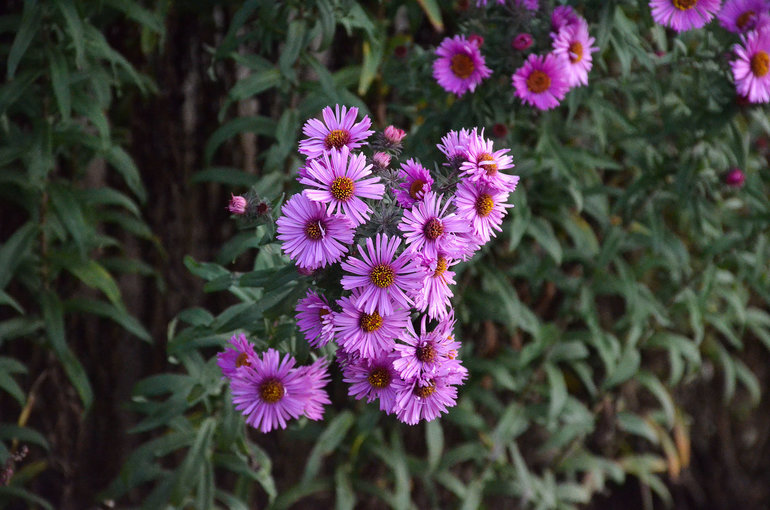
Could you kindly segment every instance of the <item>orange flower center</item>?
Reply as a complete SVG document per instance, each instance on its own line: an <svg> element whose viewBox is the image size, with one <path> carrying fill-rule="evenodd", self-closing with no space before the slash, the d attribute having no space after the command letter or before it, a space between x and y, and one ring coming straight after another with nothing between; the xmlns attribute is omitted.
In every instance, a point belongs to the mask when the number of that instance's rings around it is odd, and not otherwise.
<svg viewBox="0 0 770 510"><path fill-rule="evenodd" d="M478 215L482 217L487 217L492 211L494 206L494 202L490 194L482 193L477 199L475 204L475 208Z"/></svg>
<svg viewBox="0 0 770 510"><path fill-rule="evenodd" d="M353 196L354 186L353 180L348 177L338 177L332 182L331 189L331 194L336 200L343 201L347 201Z"/></svg>
<svg viewBox="0 0 770 510"><path fill-rule="evenodd" d="M308 238L314 240L319 240L323 238L324 233L320 221L312 221L307 224L305 228L305 232Z"/></svg>
<svg viewBox="0 0 770 510"><path fill-rule="evenodd" d="M386 288L393 284L395 277L395 272L390 266L383 264L379 264L372 269L370 273L370 279L373 284L380 288Z"/></svg>
<svg viewBox="0 0 770 510"><path fill-rule="evenodd" d="M415 386L413 392L417 397L422 398L426 398L430 396L434 393L436 389L435 382L431 380L431 383L427 386Z"/></svg>
<svg viewBox="0 0 770 510"><path fill-rule="evenodd" d="M329 149L333 148L340 149L347 144L350 140L350 135L346 130L336 129L329 132L324 141L326 148Z"/></svg>
<svg viewBox="0 0 770 510"><path fill-rule="evenodd" d="M238 367L247 366L251 366L251 365L248 359L248 355L244 352L238 355L235 361L235 366Z"/></svg>
<svg viewBox="0 0 770 510"><path fill-rule="evenodd" d="M436 268L433 275L434 278L440 276L445 273L448 267L447 259L443 255L439 255L437 262Z"/></svg>
<svg viewBox="0 0 770 510"><path fill-rule="evenodd" d="M383 319L376 310L372 312L374 313L370 314L363 313L360 318L359 323L362 330L366 332L372 332L377 330L381 327L383 323Z"/></svg>
<svg viewBox="0 0 770 510"><path fill-rule="evenodd" d="M770 69L770 57L767 52L759 50L756 54L751 57L750 66L753 74L758 77L762 77L766 75Z"/></svg>
<svg viewBox="0 0 770 510"><path fill-rule="evenodd" d="M456 54L451 59L450 67L453 73L458 77L462 79L466 79L469 78L475 69L473 61L468 55L462 54Z"/></svg>
<svg viewBox="0 0 770 510"><path fill-rule="evenodd" d="M736 25L741 31L750 24L752 20L755 15L755 11L750 10L741 14L736 20Z"/></svg>
<svg viewBox="0 0 770 510"><path fill-rule="evenodd" d="M409 194L412 199L417 200L420 198L417 193L421 192L423 187L426 183L426 181L419 179L415 179L411 185L409 189Z"/></svg>
<svg viewBox="0 0 770 510"><path fill-rule="evenodd" d="M537 93L541 93L549 89L551 84L551 80L549 76L544 72L539 70L533 70L527 78L526 83L527 87L530 92Z"/></svg>
<svg viewBox="0 0 770 510"><path fill-rule="evenodd" d="M682 11L689 10L695 7L699 0L673 0L673 4L675 8Z"/></svg>
<svg viewBox="0 0 770 510"><path fill-rule="evenodd" d="M379 389L384 388L390 385L391 380L391 376L389 371L383 367L374 369L368 376L368 381L372 387Z"/></svg>
<svg viewBox="0 0 770 510"><path fill-rule="evenodd" d="M444 228L442 222L437 218L433 218L425 224L423 231L427 239L431 240L435 240L441 236L444 232Z"/></svg>
<svg viewBox="0 0 770 510"><path fill-rule="evenodd" d="M262 400L268 403L273 404L281 400L285 393L285 389L282 383L276 379L268 379L261 384L259 388L259 393Z"/></svg>
<svg viewBox="0 0 770 510"><path fill-rule="evenodd" d="M416 348L416 356L418 360L424 363L430 363L434 361L437 354L435 349L433 345L429 343L422 346Z"/></svg>
<svg viewBox="0 0 770 510"><path fill-rule="evenodd" d="M568 48L569 52L569 58L570 62L575 63L580 62L583 57L583 48L582 44L578 41L573 41Z"/></svg>
<svg viewBox="0 0 770 510"><path fill-rule="evenodd" d="M478 161L481 166L485 169L488 176L493 176L497 173L498 169L495 159L490 153L484 153L479 156ZM484 162L492 162L485 165L480 164Z"/></svg>

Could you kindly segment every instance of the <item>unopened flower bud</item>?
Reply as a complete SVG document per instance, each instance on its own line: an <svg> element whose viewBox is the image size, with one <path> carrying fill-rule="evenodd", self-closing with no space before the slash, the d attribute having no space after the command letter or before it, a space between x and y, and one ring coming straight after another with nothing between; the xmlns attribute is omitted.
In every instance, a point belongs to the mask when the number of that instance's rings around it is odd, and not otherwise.
<svg viewBox="0 0 770 510"><path fill-rule="evenodd" d="M470 43L474 45L478 48L482 47L484 43L484 38L481 36L477 34L471 34L468 39Z"/></svg>
<svg viewBox="0 0 770 510"><path fill-rule="evenodd" d="M383 169L387 168L390 164L391 160L391 156L384 152L375 152L372 158L375 166L379 169Z"/></svg>
<svg viewBox="0 0 770 510"><path fill-rule="evenodd" d="M500 138L504 137L507 135L508 131L507 126L501 123L497 123L493 125L493 129L492 130L495 137Z"/></svg>
<svg viewBox="0 0 770 510"><path fill-rule="evenodd" d="M725 175L724 180L725 184L732 187L738 188L742 187L745 181L745 174L740 168L734 168Z"/></svg>
<svg viewBox="0 0 770 510"><path fill-rule="evenodd" d="M384 132L384 136L386 141L394 145L400 144L403 139L406 135L405 131L390 125L385 128Z"/></svg>
<svg viewBox="0 0 770 510"><path fill-rule="evenodd" d="M243 215L246 213L247 205L247 200L242 196L236 196L231 194L231 198L230 202L228 206L228 210L233 214L238 215Z"/></svg>
<svg viewBox="0 0 770 510"><path fill-rule="evenodd" d="M514 37L511 44L514 49L521 51L525 50L532 46L533 40L531 34L527 33L521 33Z"/></svg>

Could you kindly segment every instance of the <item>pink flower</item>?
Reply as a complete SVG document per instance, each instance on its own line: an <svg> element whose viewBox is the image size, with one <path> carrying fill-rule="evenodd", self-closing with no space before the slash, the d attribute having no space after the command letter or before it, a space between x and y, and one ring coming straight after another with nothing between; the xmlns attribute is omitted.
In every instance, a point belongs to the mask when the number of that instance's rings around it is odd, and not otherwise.
<svg viewBox="0 0 770 510"><path fill-rule="evenodd" d="M717 17L721 25L730 32L739 33L744 33L754 29L758 29L770 23L770 1L766 0L727 0L718 14Z"/></svg>
<svg viewBox="0 0 770 510"><path fill-rule="evenodd" d="M399 178L402 182L399 183L399 187L395 190L395 197L401 207L406 208L411 208L415 202L422 200L426 192L430 191L434 181L427 169L414 159L409 159L406 163L402 164L399 174Z"/></svg>
<svg viewBox="0 0 770 510"><path fill-rule="evenodd" d="M317 119L309 119L303 127L303 132L308 138L299 142L299 152L311 159L319 157L326 151L346 147L351 150L361 147L365 141L374 131L369 130L372 122L366 114L360 122L355 123L359 109L353 106L348 110L343 106L336 105L334 112L329 106L322 110L323 122Z"/></svg>
<svg viewBox="0 0 770 510"><path fill-rule="evenodd" d="M321 348L334 338L334 334L333 313L326 298L322 295L317 294L311 290L308 290L306 297L298 301L296 308L296 312L297 326L303 334L310 345L315 348Z"/></svg>
<svg viewBox="0 0 770 510"><path fill-rule="evenodd" d="M330 215L336 211L344 213L357 226L367 221L371 212L370 208L362 199L366 198L380 200L383 196L385 191L379 177L375 176L370 177L372 165L366 165L366 157L362 154L351 154L346 145L340 150L325 151L319 159L310 160L306 169L307 177L300 180L302 184L316 189L309 189L305 191L306 196L313 201L328 204L327 211Z"/></svg>
<svg viewBox="0 0 770 510"><path fill-rule="evenodd" d="M757 31L753 31L741 36L743 45L737 44L733 48L737 58L730 62L738 94L744 96L752 103L765 103L770 101L770 27Z"/></svg>
<svg viewBox="0 0 770 510"><path fill-rule="evenodd" d="M515 0L515 4L519 7L523 7L528 10L533 11L537 11L539 8L539 0Z"/></svg>
<svg viewBox="0 0 770 510"><path fill-rule="evenodd" d="M451 306L450 298L454 295L449 286L455 284L455 272L450 270L452 266L459 262L440 252L437 257L430 258L420 254L419 260L425 270L422 288L414 295L415 308L424 313L427 309L427 316L432 319L440 319L446 317Z"/></svg>
<svg viewBox="0 0 770 510"><path fill-rule="evenodd" d="M738 188L742 187L745 181L745 174L741 169L737 168L733 168L730 172L727 173L724 179L725 184L732 187Z"/></svg>
<svg viewBox="0 0 770 510"><path fill-rule="evenodd" d="M573 87L588 84L588 73L592 67L592 53L598 51L597 47L593 46L595 39L589 36L587 22L581 17L578 22L564 27L557 33L553 34L553 53L564 61L569 86Z"/></svg>
<svg viewBox="0 0 770 510"><path fill-rule="evenodd" d="M436 146L447 158L449 164L453 164L465 159L466 151L470 136L470 131L462 128L459 132L453 130L448 133L441 139L441 143Z"/></svg>
<svg viewBox="0 0 770 510"><path fill-rule="evenodd" d="M356 353L365 358L371 358L392 350L396 339L406 327L409 320L409 309L399 309L390 314L381 313L376 309L369 313L363 311L363 305L355 303L360 300L360 291L356 289L350 297L344 297L337 301L342 310L334 316L334 327L339 339L339 344L344 352Z"/></svg>
<svg viewBox="0 0 770 510"><path fill-rule="evenodd" d="M652 10L652 17L656 23L669 27L678 32L682 32L688 30L702 27L711 20L719 9L721 4L721 0L652 0L648 3Z"/></svg>
<svg viewBox="0 0 770 510"><path fill-rule="evenodd" d="M493 150L493 141L484 137L484 132L479 133L475 128L468 138L465 154L465 160L459 167L460 171L474 183L479 182L485 183L497 189L511 191L515 187L518 177L500 172L513 167L512 156L508 155L509 149Z"/></svg>
<svg viewBox="0 0 770 510"><path fill-rule="evenodd" d="M242 196L236 196L231 194L231 199L228 208L229 212L236 215L244 215L246 212L247 204L247 200Z"/></svg>
<svg viewBox="0 0 770 510"><path fill-rule="evenodd" d="M550 53L544 56L538 56L534 54L530 54L524 65L513 74L512 81L517 96L524 102L534 106L539 109L544 110L555 108L565 96L569 88L568 77L565 71L565 62Z"/></svg>
<svg viewBox="0 0 770 510"><path fill-rule="evenodd" d="M343 367L344 382L351 384L348 394L359 400L366 397L368 403L379 398L379 408L388 414L392 413L395 402L395 383L400 380L399 374L393 367L392 363L395 358L394 353L383 353L373 358L361 358L352 361Z"/></svg>
<svg viewBox="0 0 770 510"><path fill-rule="evenodd" d="M223 373L224 377L231 378L237 374L239 369L244 366L251 366L254 362L256 355L253 345L249 342L243 333L238 335L233 335L230 340L230 345L225 351L221 352L217 355L217 363Z"/></svg>
<svg viewBox="0 0 770 510"><path fill-rule="evenodd" d="M427 192L422 201L415 203L412 208L404 211L404 215L399 227L402 232L410 250L417 253L423 253L427 256L433 258L437 257L439 252L457 256L462 252L457 235L470 230L467 222L453 213L446 213L452 201L448 200L442 205L443 195L437 195L432 192Z"/></svg>
<svg viewBox="0 0 770 510"><path fill-rule="evenodd" d="M553 31L556 32L567 26L578 22L581 18L574 10L571 6L559 6L554 8L551 18L551 23Z"/></svg>
<svg viewBox="0 0 770 510"><path fill-rule="evenodd" d="M390 164L391 160L391 156L384 152L375 152L372 157L373 165L378 169L386 169Z"/></svg>
<svg viewBox="0 0 770 510"><path fill-rule="evenodd" d="M397 145L401 143L406 134L404 130L391 125L390 125L385 128L384 132L384 136L387 142L393 145Z"/></svg>
<svg viewBox="0 0 770 510"><path fill-rule="evenodd" d="M528 33L520 33L514 37L511 44L514 49L521 51L525 50L531 47L533 43L533 37Z"/></svg>
<svg viewBox="0 0 770 510"><path fill-rule="evenodd" d="M470 43L474 45L478 48L482 47L484 43L484 38L481 36L477 34L471 34L468 39Z"/></svg>
<svg viewBox="0 0 770 510"><path fill-rule="evenodd" d="M453 38L445 38L436 50L437 59L433 63L433 76L445 90L461 96L468 91L473 92L481 81L491 75L492 71L485 65L485 61L478 47L467 40L464 36L457 35Z"/></svg>
<svg viewBox="0 0 770 510"><path fill-rule="evenodd" d="M459 216L472 224L473 232L485 243L495 236L495 230L502 231L501 226L507 208L512 208L513 204L507 204L509 191L501 191L483 183L474 184L465 182L459 182L455 197L456 211ZM516 182L518 182L518 176L515 176Z"/></svg>

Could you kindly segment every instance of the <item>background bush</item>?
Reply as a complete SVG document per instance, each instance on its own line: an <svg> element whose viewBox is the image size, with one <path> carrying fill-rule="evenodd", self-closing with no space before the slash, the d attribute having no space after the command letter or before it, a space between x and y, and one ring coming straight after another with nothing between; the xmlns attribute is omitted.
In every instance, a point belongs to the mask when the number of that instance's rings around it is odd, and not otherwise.
<svg viewBox="0 0 770 510"><path fill-rule="evenodd" d="M80 508L108 504L154 508L321 508L495 508L648 507L671 502L678 508L756 508L769 498L767 404L762 398L770 340L768 249L767 108L738 104L727 66L732 37L715 27L676 36L653 24L646 1L571 2L588 20L599 47L587 87L571 91L561 108L541 114L514 99L509 78L521 61L509 41L524 28L539 36L535 50L548 48L547 18L510 21L500 10L431 1L156 2L15 1L0 19L0 46L6 79L0 90L0 231L0 464L27 447L7 486L0 486L0 507ZM404 155L438 161L435 145L450 128L502 125L495 147L510 147L521 179L502 233L472 265L458 265L457 308L464 361L472 374L454 409L440 420L410 428L347 396L338 372L328 389L334 402L322 422L300 421L267 436L244 428L213 357L235 331L305 359L309 349L293 324L293 308L309 284L282 258L270 224L237 225L226 217L228 195L252 189L273 203L275 217L282 194L298 190L294 175L302 162L296 148L303 121L336 103L362 108L380 129L391 122L408 130ZM431 79L433 49L445 35L481 33L488 64L496 72L475 91L457 100ZM748 175L743 189L725 187L722 175L736 165Z"/></svg>

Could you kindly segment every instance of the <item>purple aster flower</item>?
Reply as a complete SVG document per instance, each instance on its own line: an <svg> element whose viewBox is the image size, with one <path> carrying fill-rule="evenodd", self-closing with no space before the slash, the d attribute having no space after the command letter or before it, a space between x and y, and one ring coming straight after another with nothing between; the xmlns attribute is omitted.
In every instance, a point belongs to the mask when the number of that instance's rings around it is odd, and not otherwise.
<svg viewBox="0 0 770 510"><path fill-rule="evenodd" d="M369 130L372 122L366 114L360 122L355 123L358 113L358 108L352 106L349 110L344 106L335 105L334 111L328 106L322 110L323 122L317 119L309 119L303 127L303 132L308 138L299 142L299 152L305 155L310 159L314 159L320 156L326 151L346 147L351 150L361 147L363 143L374 131Z"/></svg>
<svg viewBox="0 0 770 510"><path fill-rule="evenodd" d="M539 109L544 110L555 108L564 97L569 89L568 78L565 72L565 62L550 53L544 56L538 56L534 54L530 54L524 65L513 74L512 81L517 96L524 102L534 106Z"/></svg>
<svg viewBox="0 0 770 510"><path fill-rule="evenodd" d="M423 312L427 311L427 316L432 319L441 319L447 316L451 307L450 299L454 296L448 285L455 285L454 277L455 273L448 268L459 262L440 252L436 258L430 258L423 255L419 257L421 264L425 270L422 288L414 294L415 309Z"/></svg>
<svg viewBox="0 0 770 510"><path fill-rule="evenodd" d="M554 8L551 17L551 24L554 32L558 32L564 27L578 22L581 18L574 10L571 6L559 6Z"/></svg>
<svg viewBox="0 0 770 510"><path fill-rule="evenodd" d="M337 303L343 310L334 316L334 327L337 334L339 344L343 351L356 353L365 358L372 358L384 352L390 352L395 344L395 340L407 326L409 319L409 311L405 309L398 309L387 315L382 314L376 309L368 313L362 310L362 304L356 305L360 298L360 290L356 289L350 297L342 297Z"/></svg>
<svg viewBox="0 0 770 510"><path fill-rule="evenodd" d="M426 331L426 315L421 318L421 331L418 337L410 323L399 338L403 343L395 344L395 350L399 357L393 363L394 368L400 373L403 379L410 380L416 377L427 377L443 371L457 371L461 361L457 358L457 352L461 344L455 340L452 331L455 322L453 312L450 312L431 332Z"/></svg>
<svg viewBox="0 0 770 510"><path fill-rule="evenodd" d="M393 411L396 396L395 387L400 378L399 374L393 367L394 353L382 353L375 358L367 359L362 358L350 363L343 368L344 382L351 384L348 394L359 400L366 397L368 403L379 398L379 409L389 414Z"/></svg>
<svg viewBox="0 0 770 510"><path fill-rule="evenodd" d="M296 308L297 314L296 313L297 324L300 330L304 335L309 344L314 348L321 348L334 339L334 333L333 312L324 296L317 294L311 290L308 290L306 297L298 301Z"/></svg>
<svg viewBox="0 0 770 510"><path fill-rule="evenodd" d="M240 368L244 366L251 366L254 360L257 356L254 350L253 344L249 342L244 334L240 334L231 336L230 345L226 350L217 354L217 363L223 373L224 377L231 378L235 376Z"/></svg>
<svg viewBox="0 0 770 510"><path fill-rule="evenodd" d="M400 380L396 382L396 402L395 407L398 419L404 423L414 425L422 420L431 421L447 411L456 404L457 392L456 385L461 384L463 378L454 373L440 373L424 379Z"/></svg>
<svg viewBox="0 0 770 510"><path fill-rule="evenodd" d="M318 202L328 204L327 211L330 215L336 211L343 213L351 219L355 226L365 223L369 217L371 210L362 198L381 200L384 194L384 187L377 176L370 177L372 165L366 165L366 157L362 154L351 154L346 146L339 150L334 149L323 153L321 158L309 161L306 170L308 177L301 179L301 183L316 189L309 189L304 192L309 199Z"/></svg>
<svg viewBox="0 0 770 510"><path fill-rule="evenodd" d="M268 432L279 426L285 430L288 419L297 418L303 414L307 401L309 378L294 369L295 359L287 353L281 360L279 352L273 349L268 349L261 359L255 356L251 365L241 369L231 381L232 397L233 404L246 418L246 423L264 433Z"/></svg>
<svg viewBox="0 0 770 510"><path fill-rule="evenodd" d="M513 167L512 156L506 154L510 149L493 150L493 141L485 138L483 130L480 134L474 129L467 141L465 160L460 166L460 170L472 182L479 182L487 184L498 189L510 191L515 187L518 177L499 172Z"/></svg>
<svg viewBox="0 0 770 510"><path fill-rule="evenodd" d="M319 358L312 365L298 367L295 370L300 378L305 381L304 393L305 405L302 413L309 419L316 421L322 419L324 411L323 405L327 405L331 403L327 393L322 389L330 381L330 377L328 373L328 361L324 358Z"/></svg>
<svg viewBox="0 0 770 510"><path fill-rule="evenodd" d="M721 0L652 0L648 3L652 10L652 17L656 23L669 27L677 32L681 32L702 27L711 20L719 9L721 4Z"/></svg>
<svg viewBox="0 0 770 510"><path fill-rule="evenodd" d="M461 237L461 242L464 249L458 258L463 261L469 261L473 256L486 242L473 232L472 227L469 232L464 233Z"/></svg>
<svg viewBox="0 0 770 510"><path fill-rule="evenodd" d="M491 237L496 237L495 230L502 231L501 226L507 208L512 208L513 204L506 204L510 192L498 190L488 185L481 183L475 184L464 182L459 182L455 198L455 202L457 215L470 223L475 234L485 243L489 241ZM515 176L517 183L519 176Z"/></svg>
<svg viewBox="0 0 770 510"><path fill-rule="evenodd" d="M436 50L437 59L433 62L433 76L444 89L461 96L468 91L473 92L478 84L490 75L492 71L486 67L484 59L478 47L473 44L460 34L452 38L445 38Z"/></svg>
<svg viewBox="0 0 770 510"><path fill-rule="evenodd" d="M597 47L593 46L595 39L589 36L587 22L581 17L578 22L563 28L557 33L552 33L553 40L553 53L562 59L565 63L565 67L568 78L569 87L588 85L588 73L592 67L592 53L598 51Z"/></svg>
<svg viewBox="0 0 770 510"><path fill-rule="evenodd" d="M282 250L301 267L308 269L315 269L339 261L344 253L349 251L345 245L353 243L354 230L352 222L345 216L327 214L322 204L312 201L303 194L295 194L282 206L282 215L277 221L277 237L282 243Z"/></svg>
<svg viewBox="0 0 770 510"><path fill-rule="evenodd" d="M404 232L405 241L413 252L424 252L427 257L437 257L438 252L456 255L461 249L458 245L457 235L470 229L468 224L454 213L446 213L452 201L447 199L442 208L443 195L437 195L431 191L424 195L424 200L415 203L411 209L405 210L402 221L399 225L399 229Z"/></svg>
<svg viewBox="0 0 770 510"><path fill-rule="evenodd" d="M734 49L737 59L730 62L738 94L745 96L751 103L767 103L770 99L770 27L757 31L753 31L741 36L743 45L735 44Z"/></svg>
<svg viewBox="0 0 770 510"><path fill-rule="evenodd" d="M406 163L402 163L399 173L399 178L403 181L399 183L399 188L395 190L395 197L401 207L405 208L409 208L413 206L415 202L422 200L425 193L431 190L434 181L429 171L425 168L415 159L409 159Z"/></svg>
<svg viewBox="0 0 770 510"><path fill-rule="evenodd" d="M393 314L395 308L410 308L413 302L408 295L421 284L422 277L409 252L396 256L397 251L401 243L401 239L397 237L390 237L384 234L377 234L375 244L370 237L366 239L366 252L362 246L357 246L361 259L351 256L342 263L342 269L350 273L343 276L341 282L343 288L349 290L360 288L361 292L355 304L363 307L364 311L370 314L376 310L383 315Z"/></svg>
<svg viewBox="0 0 770 510"><path fill-rule="evenodd" d="M729 31L735 33L744 33L759 28L770 23L770 0L726 0L722 8L717 15L718 20L723 27Z"/></svg>
<svg viewBox="0 0 770 510"><path fill-rule="evenodd" d="M533 11L537 11L539 8L539 0L515 0L515 5L518 7L523 7L528 10Z"/></svg>
<svg viewBox="0 0 770 510"><path fill-rule="evenodd" d="M465 160L466 152L470 136L470 131L462 128L459 132L453 130L448 133L441 140L442 143L437 145L437 147L441 152L445 154L450 165L455 164L456 162Z"/></svg>

